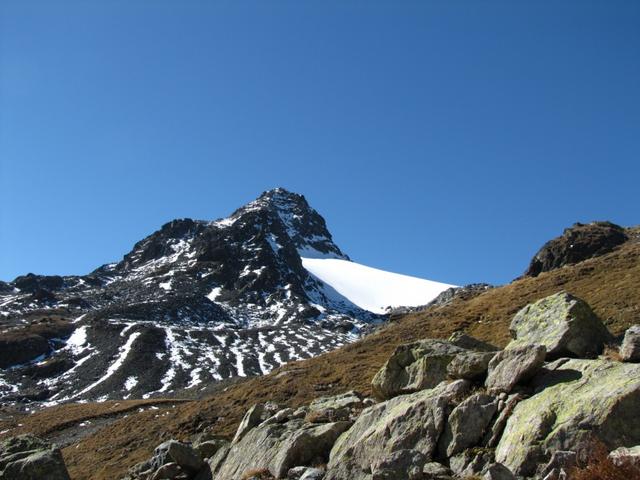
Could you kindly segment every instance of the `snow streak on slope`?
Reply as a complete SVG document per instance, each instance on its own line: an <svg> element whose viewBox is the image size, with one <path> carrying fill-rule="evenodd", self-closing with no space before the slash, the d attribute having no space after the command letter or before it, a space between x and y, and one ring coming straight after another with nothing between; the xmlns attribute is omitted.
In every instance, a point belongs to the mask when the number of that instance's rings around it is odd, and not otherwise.
<svg viewBox="0 0 640 480"><path fill-rule="evenodd" d="M359 307L375 313L384 313L388 307L411 306L417 306L427 304L443 291L455 286L395 273L388 272L345 260L335 259L302 258L303 267L317 278Z"/></svg>

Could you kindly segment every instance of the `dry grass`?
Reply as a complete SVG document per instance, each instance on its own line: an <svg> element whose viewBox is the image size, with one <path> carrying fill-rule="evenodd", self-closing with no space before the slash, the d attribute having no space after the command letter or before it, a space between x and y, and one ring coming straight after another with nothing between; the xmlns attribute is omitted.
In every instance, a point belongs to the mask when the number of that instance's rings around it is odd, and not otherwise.
<svg viewBox="0 0 640 480"><path fill-rule="evenodd" d="M603 357L612 361L621 362L623 361L617 345L606 345L602 354L602 358Z"/></svg>
<svg viewBox="0 0 640 480"><path fill-rule="evenodd" d="M591 449L590 454L585 463L574 468L569 473L569 480L630 480L640 478L640 469L630 465L620 466L615 465L608 456L608 450L602 443L596 443Z"/></svg>
<svg viewBox="0 0 640 480"><path fill-rule="evenodd" d="M398 344L428 337L445 338L455 331L463 330L485 341L504 346L509 340L508 326L514 314L527 304L564 289L586 300L614 334L619 334L636 321L640 313L640 291L637 281L640 276L640 242L629 242L617 250L604 256L542 274L535 278L523 278L503 287L489 290L472 299L455 301L449 305L397 318L385 328L353 344L309 360L292 363L275 370L271 374L237 383L205 400L188 402L171 409L168 415L158 418L149 410L115 422L77 444L64 448L63 453L73 480L105 480L119 477L132 465L149 457L154 447L169 437L187 440L204 425L223 435L231 436L248 407L255 403L269 400L292 407L300 406L319 396L341 393L352 389L366 395L371 395L370 380ZM45 411L22 419L23 430L39 430L40 418L53 415ZM54 415L64 423L69 405L60 407ZM55 421L47 420L48 430L55 429Z"/></svg>

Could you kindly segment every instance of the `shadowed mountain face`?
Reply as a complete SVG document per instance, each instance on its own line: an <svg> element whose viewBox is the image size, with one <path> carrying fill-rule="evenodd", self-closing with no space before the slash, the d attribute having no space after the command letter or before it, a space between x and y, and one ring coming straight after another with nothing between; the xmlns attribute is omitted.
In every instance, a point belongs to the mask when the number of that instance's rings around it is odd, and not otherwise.
<svg viewBox="0 0 640 480"><path fill-rule="evenodd" d="M306 358L350 342L382 318L360 308L306 272L300 257L349 259L334 243L323 218L310 207L303 196L275 188L233 213L229 218L211 222L182 219L172 221L139 243L118 263L106 265L85 276L41 276L30 274L0 285L1 356L0 395L5 401L40 401L56 403L69 400L164 396L178 389L197 389L211 382L231 377L261 374L291 360ZM45 335L33 325L52 325Z"/></svg>

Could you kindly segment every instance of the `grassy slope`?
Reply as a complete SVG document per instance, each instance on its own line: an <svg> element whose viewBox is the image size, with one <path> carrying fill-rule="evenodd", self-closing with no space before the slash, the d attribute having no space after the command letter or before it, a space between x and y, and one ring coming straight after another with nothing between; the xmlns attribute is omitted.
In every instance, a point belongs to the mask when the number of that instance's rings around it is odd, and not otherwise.
<svg viewBox="0 0 640 480"><path fill-rule="evenodd" d="M115 422L77 444L65 448L63 452L73 479L114 479L122 475L128 467L148 457L155 445L168 438L187 438L209 425L217 432L231 436L246 409L254 403L269 400L294 406L306 403L318 396L353 389L370 395L370 380L397 345L424 337L446 337L456 330L464 330L479 338L501 346L508 342L508 326L514 313L526 304L563 289L586 300L614 333L618 334L640 318L640 243L634 240L608 255L540 275L536 278L524 278L502 287L490 290L470 300L459 300L450 305L404 316L378 332L351 345L309 360L291 363L263 377L257 377L235 384L206 400L187 402L174 408L146 411ZM68 413L77 407L69 404L21 419L22 429L44 434L57 430L56 422L68 424ZM99 415L106 406L101 404L87 406Z"/></svg>

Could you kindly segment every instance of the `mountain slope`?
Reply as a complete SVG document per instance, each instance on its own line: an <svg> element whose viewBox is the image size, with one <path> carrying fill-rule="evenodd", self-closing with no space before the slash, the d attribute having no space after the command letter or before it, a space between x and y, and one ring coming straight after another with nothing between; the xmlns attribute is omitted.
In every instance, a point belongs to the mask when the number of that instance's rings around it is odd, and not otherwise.
<svg viewBox="0 0 640 480"><path fill-rule="evenodd" d="M427 337L445 338L455 331L464 330L485 341L504 346L509 338L508 326L514 313L525 305L563 289L587 301L612 332L618 334L636 321L640 297L637 280L640 276L640 245L637 231L633 238L611 253L531 278L523 278L505 286L486 290L475 296L455 298L445 305L435 305L423 311L398 317L378 332L336 350L311 359L284 366L265 376L249 379L221 390L206 400L189 402L178 406L144 411L113 422L98 432L90 433L80 441L72 440L64 450L64 455L74 480L118 478L128 467L148 457L159 442L170 437L185 439L207 427L217 434L232 435L248 407L257 402L273 401L292 406L304 404L321 395L335 394L353 389L369 395L371 379L397 345ZM27 416L0 423L0 430L9 430L0 437L28 431L57 439L69 426L97 420L119 406L112 402L90 405L64 405Z"/></svg>
<svg viewBox="0 0 640 480"><path fill-rule="evenodd" d="M311 357L353 341L383 319L380 308L370 312L308 272L302 259L320 259L350 265L349 259L335 244L323 218L300 195L275 188L232 213L230 217L214 221L181 219L170 222L140 242L119 262L102 266L86 276L39 276L30 274L0 285L0 344L4 341L23 356L1 359L6 368L0 372L0 398L8 402L40 401L48 405L69 401L162 397L186 389L195 392L214 382L229 378L264 374L287 362ZM33 334L33 325L55 318L58 330L46 338ZM420 303L427 303L440 291L426 290Z"/></svg>

